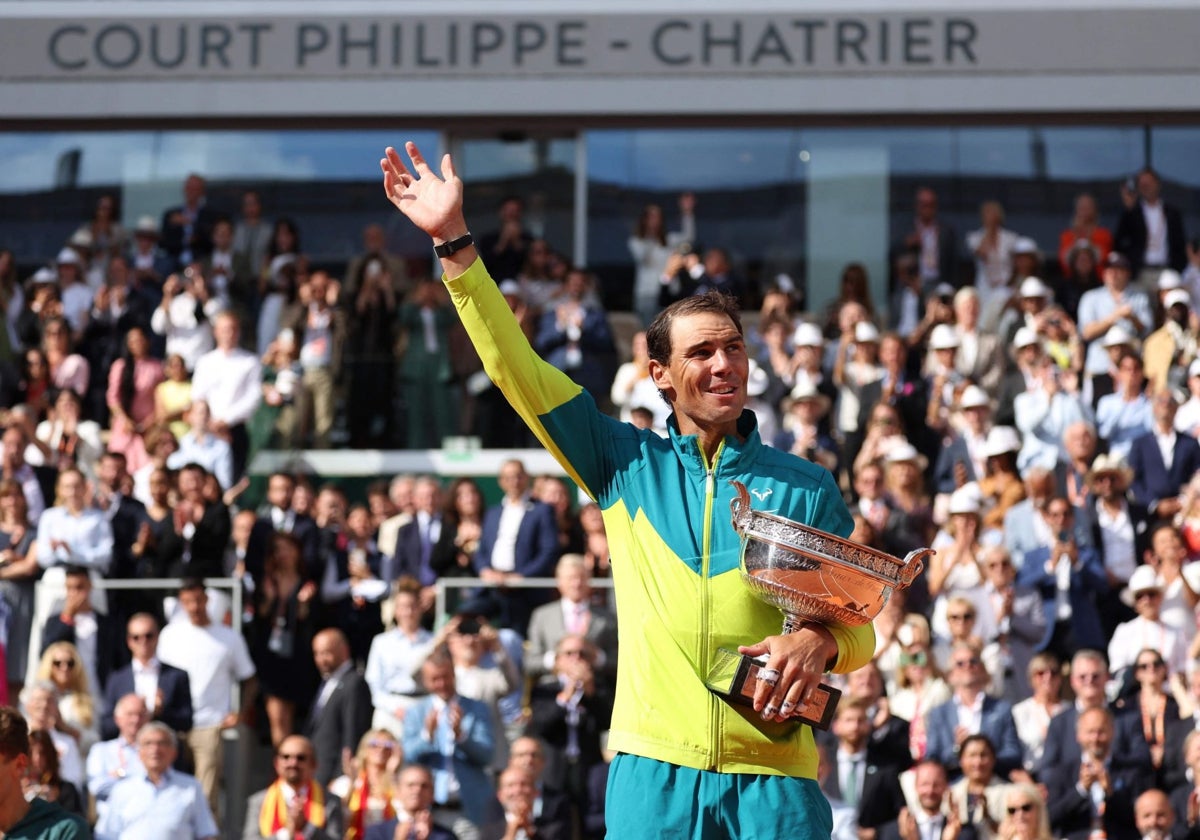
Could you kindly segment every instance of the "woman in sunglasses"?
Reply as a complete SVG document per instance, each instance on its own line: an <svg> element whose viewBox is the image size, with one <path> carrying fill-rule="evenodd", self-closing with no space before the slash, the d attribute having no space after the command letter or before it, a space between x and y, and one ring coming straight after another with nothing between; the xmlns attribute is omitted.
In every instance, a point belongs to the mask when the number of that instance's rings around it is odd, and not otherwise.
<svg viewBox="0 0 1200 840"><path fill-rule="evenodd" d="M923 758L926 751L926 735L925 718L928 710L950 699L950 691L933 661L928 624L922 615L910 614L897 632L897 640L901 645L897 678L897 689L891 700L892 714L910 720L910 748L915 761Z"/></svg>
<svg viewBox="0 0 1200 840"><path fill-rule="evenodd" d="M37 673L37 681L51 681L57 691L60 717L59 728L75 739L83 756L98 739L98 719L96 701L91 692L89 680L78 651L74 644L61 640L48 646L41 657Z"/></svg>
<svg viewBox="0 0 1200 840"><path fill-rule="evenodd" d="M395 736L388 729L376 728L366 732L360 741L355 757L347 763L346 774L330 784L330 792L343 797L347 840L361 840L369 827L387 821L396 815L394 800L397 793L397 772L402 763L403 753Z"/></svg>
<svg viewBox="0 0 1200 840"><path fill-rule="evenodd" d="M1043 796L1035 785L1024 783L1009 785L1004 798L1005 804L1004 813L998 831L998 840L1053 840Z"/></svg>

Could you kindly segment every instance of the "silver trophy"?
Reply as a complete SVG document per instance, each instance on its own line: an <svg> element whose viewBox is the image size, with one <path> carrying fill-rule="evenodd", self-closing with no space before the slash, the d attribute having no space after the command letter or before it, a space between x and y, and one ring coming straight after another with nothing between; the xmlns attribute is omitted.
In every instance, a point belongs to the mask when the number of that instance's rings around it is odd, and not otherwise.
<svg viewBox="0 0 1200 840"><path fill-rule="evenodd" d="M911 551L904 560L776 515L753 510L746 486L734 481L738 496L731 504L732 525L742 539L741 564L744 581L756 597L784 612L783 633L795 632L806 622L860 625L869 622L880 612L893 592L909 587L923 568L925 559L935 552L928 548ZM731 702L752 706L762 661L721 648L706 680L708 687ZM792 716L819 728L829 728L840 691L822 683L801 712Z"/></svg>

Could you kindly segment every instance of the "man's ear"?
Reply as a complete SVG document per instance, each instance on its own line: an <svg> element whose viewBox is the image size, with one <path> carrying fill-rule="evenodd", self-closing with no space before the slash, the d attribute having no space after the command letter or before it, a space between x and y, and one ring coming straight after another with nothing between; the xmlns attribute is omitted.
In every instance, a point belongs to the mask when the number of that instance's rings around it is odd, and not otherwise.
<svg viewBox="0 0 1200 840"><path fill-rule="evenodd" d="M669 368L654 359L650 359L648 363L648 370L651 380L659 390L665 392L670 397L673 388Z"/></svg>

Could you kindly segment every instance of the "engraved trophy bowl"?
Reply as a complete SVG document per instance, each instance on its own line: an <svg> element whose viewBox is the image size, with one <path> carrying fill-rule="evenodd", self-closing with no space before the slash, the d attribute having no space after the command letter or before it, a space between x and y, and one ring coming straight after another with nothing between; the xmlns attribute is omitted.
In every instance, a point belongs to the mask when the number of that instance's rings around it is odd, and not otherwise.
<svg viewBox="0 0 1200 840"><path fill-rule="evenodd" d="M737 496L731 503L732 526L742 539L741 560L743 578L754 596L784 612L783 633L796 632L804 622L861 625L873 620L894 592L910 586L934 551L928 548L913 550L903 561L888 554L770 513L752 510L748 488L734 480ZM711 665L706 683L711 690L731 703L751 707L763 662L721 647ZM791 716L815 727L828 729L841 691L821 683L802 708Z"/></svg>

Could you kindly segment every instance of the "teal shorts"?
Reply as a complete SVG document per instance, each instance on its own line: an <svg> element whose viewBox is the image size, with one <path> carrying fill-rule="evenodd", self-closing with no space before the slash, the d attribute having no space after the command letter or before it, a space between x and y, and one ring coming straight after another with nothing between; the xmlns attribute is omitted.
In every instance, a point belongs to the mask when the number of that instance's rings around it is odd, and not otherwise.
<svg viewBox="0 0 1200 840"><path fill-rule="evenodd" d="M831 808L815 780L774 775L725 773L688 768L638 756L619 753L610 766L605 802L606 836L612 840L713 840L717 838L768 840L783 838L790 840L829 840L832 830Z"/></svg>

